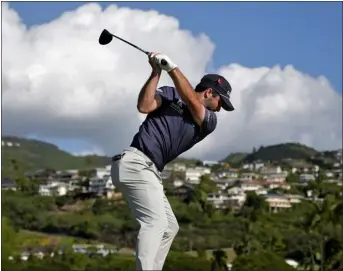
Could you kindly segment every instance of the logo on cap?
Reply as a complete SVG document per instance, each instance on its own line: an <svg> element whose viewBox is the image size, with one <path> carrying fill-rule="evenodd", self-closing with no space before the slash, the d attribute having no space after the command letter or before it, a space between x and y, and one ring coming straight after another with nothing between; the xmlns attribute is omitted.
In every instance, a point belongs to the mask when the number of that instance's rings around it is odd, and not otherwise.
<svg viewBox="0 0 343 271"><path fill-rule="evenodd" d="M219 77L217 81L220 85L222 83L222 79L220 78Z"/></svg>

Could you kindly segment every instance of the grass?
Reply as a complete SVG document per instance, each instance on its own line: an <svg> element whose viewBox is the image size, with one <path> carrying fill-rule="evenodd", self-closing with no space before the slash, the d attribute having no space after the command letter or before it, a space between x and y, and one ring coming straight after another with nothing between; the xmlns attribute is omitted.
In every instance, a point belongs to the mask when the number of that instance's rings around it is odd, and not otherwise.
<svg viewBox="0 0 343 271"><path fill-rule="evenodd" d="M228 257L228 263L232 263L237 256L233 248L224 248L221 250L225 251ZM189 251L184 253L189 256L198 257L198 252L196 251ZM214 250L206 250L206 259L209 260L213 257L212 255L212 251Z"/></svg>
<svg viewBox="0 0 343 271"><path fill-rule="evenodd" d="M44 233L25 230L20 230L18 234L18 238L20 239L20 247L22 248L30 246L47 246L53 244L60 246L76 244L103 244L109 248L115 248L114 244L109 244L97 241L98 240L92 240L74 237L61 235L49 234Z"/></svg>

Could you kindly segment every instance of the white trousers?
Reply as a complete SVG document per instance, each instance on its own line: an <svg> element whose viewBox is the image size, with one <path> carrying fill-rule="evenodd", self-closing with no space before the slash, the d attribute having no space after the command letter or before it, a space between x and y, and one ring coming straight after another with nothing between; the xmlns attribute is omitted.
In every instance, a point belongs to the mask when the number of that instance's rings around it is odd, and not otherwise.
<svg viewBox="0 0 343 271"><path fill-rule="evenodd" d="M120 159L112 163L111 176L113 184L120 190L127 202L134 216L140 225L140 228L137 239L136 252L136 270L162 270L166 258L172 243L179 229L178 223L164 192L160 174L152 161L144 154L135 148L129 147L122 154Z"/></svg>

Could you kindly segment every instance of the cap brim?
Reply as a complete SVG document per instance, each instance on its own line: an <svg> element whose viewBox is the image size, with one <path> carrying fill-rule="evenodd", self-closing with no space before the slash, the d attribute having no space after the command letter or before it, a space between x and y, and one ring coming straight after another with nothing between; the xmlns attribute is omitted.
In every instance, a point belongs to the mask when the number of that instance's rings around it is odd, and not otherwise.
<svg viewBox="0 0 343 271"><path fill-rule="evenodd" d="M230 100L230 98L224 95L220 94L221 99L222 103L222 108L227 111L233 111L234 109L234 108Z"/></svg>

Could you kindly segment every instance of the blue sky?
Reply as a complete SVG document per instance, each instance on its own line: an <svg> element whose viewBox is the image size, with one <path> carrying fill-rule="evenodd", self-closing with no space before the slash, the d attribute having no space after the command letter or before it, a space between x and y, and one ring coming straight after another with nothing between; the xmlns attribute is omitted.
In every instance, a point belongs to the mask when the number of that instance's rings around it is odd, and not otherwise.
<svg viewBox="0 0 343 271"><path fill-rule="evenodd" d="M180 27L191 31L195 34L205 32L216 45L212 67L217 68L222 65L236 62L248 67L272 66L278 64L282 66L292 64L296 69L314 76L324 75L330 82L335 90L340 93L342 92L342 2L281 2L277 3L265 2L197 2L99 2L104 8L112 3L122 6L146 10L154 9L177 18L180 22ZM24 22L28 27L37 24L41 24L59 17L63 12L74 9L86 2L10 2L9 5L17 11ZM49 139L63 148L67 148L76 151L86 147L87 143L74 140L67 143L63 140Z"/></svg>

